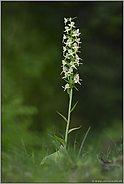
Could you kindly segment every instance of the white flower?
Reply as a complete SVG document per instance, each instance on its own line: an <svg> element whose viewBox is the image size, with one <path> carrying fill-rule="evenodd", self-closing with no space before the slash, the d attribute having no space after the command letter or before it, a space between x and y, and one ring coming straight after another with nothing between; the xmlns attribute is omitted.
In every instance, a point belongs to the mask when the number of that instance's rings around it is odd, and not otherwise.
<svg viewBox="0 0 124 184"><path fill-rule="evenodd" d="M67 50L66 47L63 46L63 52L65 52Z"/></svg>
<svg viewBox="0 0 124 184"><path fill-rule="evenodd" d="M72 62L70 62L71 68L75 68L77 71L77 67L76 69L74 62L70 61Z"/></svg>
<svg viewBox="0 0 124 184"><path fill-rule="evenodd" d="M64 77L62 77L62 79L66 78L70 76L69 72L66 72Z"/></svg>
<svg viewBox="0 0 124 184"><path fill-rule="evenodd" d="M78 81L82 79L79 79L79 74L77 74L74 78L74 83L79 83L80 85L82 84Z"/></svg>
<svg viewBox="0 0 124 184"><path fill-rule="evenodd" d="M73 69L71 68L70 67L68 73L71 73L69 74L73 73Z"/></svg>
<svg viewBox="0 0 124 184"><path fill-rule="evenodd" d="M64 35L66 34L63 34L63 39L64 39L68 38Z"/></svg>
<svg viewBox="0 0 124 184"><path fill-rule="evenodd" d="M76 53L76 59L79 60L83 60L80 58L79 57Z"/></svg>
<svg viewBox="0 0 124 184"><path fill-rule="evenodd" d="M67 24L71 27L74 27L75 28L74 24L76 23L72 22L69 24Z"/></svg>
<svg viewBox="0 0 124 184"><path fill-rule="evenodd" d="M76 38L75 40L78 44L81 43L83 42L80 42L80 38Z"/></svg>
<svg viewBox="0 0 124 184"><path fill-rule="evenodd" d="M63 59L62 62L63 66L67 64L66 63Z"/></svg>
<svg viewBox="0 0 124 184"><path fill-rule="evenodd" d="M68 28L70 27L68 27L66 25L65 30L66 31L63 31L68 33L68 31L72 30Z"/></svg>
<svg viewBox="0 0 124 184"><path fill-rule="evenodd" d="M69 57L71 54L74 58L73 54L76 52L73 52L70 48L68 51L69 55L68 53Z"/></svg>
<svg viewBox="0 0 124 184"><path fill-rule="evenodd" d="M62 72L66 73L68 71L66 67L64 65L63 67L63 71L60 73L64 73Z"/></svg>
<svg viewBox="0 0 124 184"><path fill-rule="evenodd" d="M76 58L74 63L76 63L79 67L79 64L83 64L84 63L79 63L79 60L77 59Z"/></svg>
<svg viewBox="0 0 124 184"><path fill-rule="evenodd" d="M66 55L64 55L65 58L70 59L70 57L68 57L69 55L67 52Z"/></svg>
<svg viewBox="0 0 124 184"><path fill-rule="evenodd" d="M67 68L64 66L63 65L63 69L61 73L62 75L63 72L66 73L68 72Z"/></svg>
<svg viewBox="0 0 124 184"><path fill-rule="evenodd" d="M71 47L77 52L78 48L81 48L76 44L78 43L74 43L73 46L75 47Z"/></svg>
<svg viewBox="0 0 124 184"><path fill-rule="evenodd" d="M70 88L68 82L65 86L66 87L61 86L64 88L64 92L67 88Z"/></svg>
<svg viewBox="0 0 124 184"><path fill-rule="evenodd" d="M82 33L79 33L79 29L78 28L76 32L75 30L72 35L73 36L78 36Z"/></svg>
<svg viewBox="0 0 124 184"><path fill-rule="evenodd" d="M64 16L64 23L66 24L68 21Z"/></svg>
<svg viewBox="0 0 124 184"><path fill-rule="evenodd" d="M73 43L72 39L69 38L66 42L63 43L70 47L71 45L71 43Z"/></svg>

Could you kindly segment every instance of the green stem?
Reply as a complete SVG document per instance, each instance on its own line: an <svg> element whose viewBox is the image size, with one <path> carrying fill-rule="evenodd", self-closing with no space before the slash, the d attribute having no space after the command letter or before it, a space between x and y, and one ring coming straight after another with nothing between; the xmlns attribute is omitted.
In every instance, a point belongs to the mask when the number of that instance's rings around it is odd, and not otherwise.
<svg viewBox="0 0 124 184"><path fill-rule="evenodd" d="M71 87L70 92L70 98L69 103L68 116L68 120L66 128L65 139L66 144L67 144L68 132L70 120L70 113L71 109L72 97L72 93L73 91Z"/></svg>

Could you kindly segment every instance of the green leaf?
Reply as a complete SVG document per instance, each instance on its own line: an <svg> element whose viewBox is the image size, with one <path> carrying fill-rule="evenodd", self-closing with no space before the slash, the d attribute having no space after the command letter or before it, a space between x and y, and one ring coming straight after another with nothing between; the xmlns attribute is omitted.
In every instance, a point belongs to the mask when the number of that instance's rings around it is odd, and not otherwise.
<svg viewBox="0 0 124 184"><path fill-rule="evenodd" d="M76 106L78 102L78 100L73 107L70 112L72 112Z"/></svg>
<svg viewBox="0 0 124 184"><path fill-rule="evenodd" d="M69 83L65 78L64 80L68 83Z"/></svg>
<svg viewBox="0 0 124 184"><path fill-rule="evenodd" d="M81 128L81 126L79 127L70 129L68 132L68 134L74 130L76 130L80 128Z"/></svg>
<svg viewBox="0 0 124 184"><path fill-rule="evenodd" d="M64 146L66 146L66 142L61 138L58 137L54 135L55 138Z"/></svg>
<svg viewBox="0 0 124 184"><path fill-rule="evenodd" d="M57 111L58 114L67 122L68 122L66 118L60 113Z"/></svg>

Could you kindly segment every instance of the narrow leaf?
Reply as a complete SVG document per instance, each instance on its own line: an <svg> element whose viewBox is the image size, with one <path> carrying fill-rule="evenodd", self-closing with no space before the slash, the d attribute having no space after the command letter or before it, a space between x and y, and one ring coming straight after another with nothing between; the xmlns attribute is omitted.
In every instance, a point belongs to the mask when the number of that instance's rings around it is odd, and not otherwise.
<svg viewBox="0 0 124 184"><path fill-rule="evenodd" d="M78 91L79 91L75 86L73 87Z"/></svg>
<svg viewBox="0 0 124 184"><path fill-rule="evenodd" d="M63 139L58 137L54 135L54 136L63 146L67 144L66 143Z"/></svg>
<svg viewBox="0 0 124 184"><path fill-rule="evenodd" d="M81 126L79 127L70 129L68 132L68 134L74 130L76 130L80 128L81 128Z"/></svg>
<svg viewBox="0 0 124 184"><path fill-rule="evenodd" d="M68 122L66 118L60 113L57 111L58 114L67 122Z"/></svg>
<svg viewBox="0 0 124 184"><path fill-rule="evenodd" d="M67 92L70 96L70 90L71 89L67 88Z"/></svg>
<svg viewBox="0 0 124 184"><path fill-rule="evenodd" d="M70 112L72 112L75 108L78 102L78 100L73 107Z"/></svg>
<svg viewBox="0 0 124 184"><path fill-rule="evenodd" d="M68 83L69 83L65 78L64 80Z"/></svg>

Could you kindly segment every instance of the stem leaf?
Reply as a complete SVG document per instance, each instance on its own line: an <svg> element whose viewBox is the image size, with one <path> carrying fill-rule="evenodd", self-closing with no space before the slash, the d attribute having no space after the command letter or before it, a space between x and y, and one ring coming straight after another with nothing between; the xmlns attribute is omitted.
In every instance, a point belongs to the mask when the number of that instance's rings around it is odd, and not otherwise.
<svg viewBox="0 0 124 184"><path fill-rule="evenodd" d="M74 110L78 102L79 101L77 101L71 110L70 113Z"/></svg>
<svg viewBox="0 0 124 184"><path fill-rule="evenodd" d="M68 132L68 134L74 130L76 130L80 128L81 128L81 126L79 127L70 129Z"/></svg>
<svg viewBox="0 0 124 184"><path fill-rule="evenodd" d="M58 137L54 135L55 138L64 146L66 146L66 142L61 138Z"/></svg>
<svg viewBox="0 0 124 184"><path fill-rule="evenodd" d="M68 122L66 118L60 113L57 111L58 114L67 122Z"/></svg>

